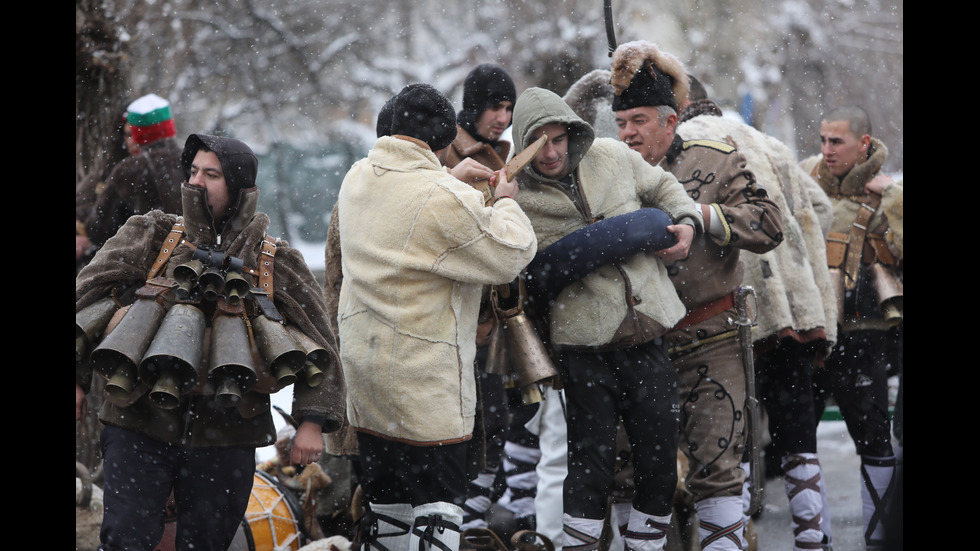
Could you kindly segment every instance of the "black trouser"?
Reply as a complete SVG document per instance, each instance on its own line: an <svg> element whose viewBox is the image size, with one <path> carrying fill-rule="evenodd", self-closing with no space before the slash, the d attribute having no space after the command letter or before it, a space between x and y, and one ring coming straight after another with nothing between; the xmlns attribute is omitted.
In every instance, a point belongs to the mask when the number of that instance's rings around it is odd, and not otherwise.
<svg viewBox="0 0 980 551"><path fill-rule="evenodd" d="M101 534L103 551L126 550L153 550L161 541L164 531L166 502L173 490L177 512L175 546L177 550L226 551L242 522L248 505L256 467L255 448L251 446L192 448L162 443L131 430L108 426L100 434L104 463L104 515Z"/></svg>
<svg viewBox="0 0 980 551"><path fill-rule="evenodd" d="M777 347L758 356L755 362L755 370L760 400L768 415L768 427L777 459L793 454L817 452L816 418L812 379L814 350L809 346L787 339L780 342Z"/></svg>
<svg viewBox="0 0 980 551"><path fill-rule="evenodd" d="M482 472L498 472L502 463L504 443L507 438L509 419L509 399L507 391L503 385L502 375L485 373L481 367L476 374L480 379L479 385L485 436L486 440L485 453L486 469Z"/></svg>
<svg viewBox="0 0 980 551"><path fill-rule="evenodd" d="M824 411L826 399L833 395L858 453L863 456L888 457L893 455L890 426L887 379L891 353L893 349L888 339L894 337L890 332L877 330L839 332L837 345L825 363L825 368L816 370L813 376L814 386L815 413L818 423Z"/></svg>
<svg viewBox="0 0 980 551"><path fill-rule="evenodd" d="M897 373L899 380L898 391L894 408L893 427L893 433L898 442L899 447L903 447L904 431L904 400L903 396L904 376L904 322L894 329L894 338L891 343L894 345L893 364L893 368Z"/></svg>
<svg viewBox="0 0 980 551"><path fill-rule="evenodd" d="M568 472L563 491L564 512L576 518L605 519L608 498L612 491L616 461L616 434L621 418L631 445L635 477L634 507L647 514L662 516L670 513L677 480L676 468L679 400L677 374L660 339L639 346L606 352L559 348L559 368L565 383L568 423Z"/></svg>
<svg viewBox="0 0 980 551"><path fill-rule="evenodd" d="M445 502L463 506L467 492L466 461L467 447L466 442L433 446L418 446L394 441L363 433L357 434L362 472L360 480L367 503L392 504L408 503L414 507L428 503Z"/></svg>

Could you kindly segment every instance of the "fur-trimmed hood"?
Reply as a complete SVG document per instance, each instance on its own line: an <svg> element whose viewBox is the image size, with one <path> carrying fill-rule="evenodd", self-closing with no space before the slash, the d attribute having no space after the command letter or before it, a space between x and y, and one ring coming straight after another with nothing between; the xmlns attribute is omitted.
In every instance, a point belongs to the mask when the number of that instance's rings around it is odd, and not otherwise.
<svg viewBox="0 0 980 551"><path fill-rule="evenodd" d="M611 82L611 71L603 69L596 69L583 76L570 86L563 98L576 114L591 125L595 126L597 118L601 111L611 111L610 105L614 92Z"/></svg>

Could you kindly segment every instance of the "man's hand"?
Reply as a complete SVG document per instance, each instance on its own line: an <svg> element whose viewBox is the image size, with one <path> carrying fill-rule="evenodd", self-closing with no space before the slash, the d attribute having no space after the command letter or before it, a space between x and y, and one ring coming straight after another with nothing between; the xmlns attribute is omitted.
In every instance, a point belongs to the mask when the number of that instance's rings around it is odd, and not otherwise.
<svg viewBox="0 0 980 551"><path fill-rule="evenodd" d="M295 465L305 465L318 462L323 451L324 445L322 434L322 430L319 424L309 421L303 421L297 429L294 438L290 456L291 463Z"/></svg>
<svg viewBox="0 0 980 551"><path fill-rule="evenodd" d="M687 257L689 249L694 237L694 228L686 224L667 225L667 230L677 237L677 243L669 248L658 251L655 253L665 264L669 264Z"/></svg>
<svg viewBox="0 0 980 551"><path fill-rule="evenodd" d="M85 397L85 392L80 385L76 382L76 421L80 420L86 415L87 405L87 401Z"/></svg>
<svg viewBox="0 0 980 551"><path fill-rule="evenodd" d="M505 196L512 198L516 198L519 188L519 187L515 179L506 182L504 171L501 170L494 173L492 179L491 177L490 185L495 188L494 194L496 197Z"/></svg>
<svg viewBox="0 0 980 551"><path fill-rule="evenodd" d="M873 193L881 195L886 187L895 181L891 176L880 173L876 176L865 185L865 189L866 193Z"/></svg>
<svg viewBox="0 0 980 551"><path fill-rule="evenodd" d="M455 178L472 186L480 182L484 182L490 180L494 173L491 169L471 158L465 158L458 164L449 171Z"/></svg>

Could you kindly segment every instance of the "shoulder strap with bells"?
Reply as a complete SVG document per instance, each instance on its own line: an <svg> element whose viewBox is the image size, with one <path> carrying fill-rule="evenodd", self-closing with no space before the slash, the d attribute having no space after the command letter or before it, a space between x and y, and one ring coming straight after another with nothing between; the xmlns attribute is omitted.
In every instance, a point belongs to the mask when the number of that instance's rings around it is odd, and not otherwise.
<svg viewBox="0 0 980 551"><path fill-rule="evenodd" d="M260 268L245 270L251 275L258 279L258 287L271 298L274 290L273 279L274 258L277 250L277 246L270 235L266 235L262 242L262 246L258 263ZM177 246L184 241L189 247L196 248L194 244L185 239L183 224L176 222L163 243L157 257L148 273L147 277L148 281L159 275L169 260Z"/></svg>
<svg viewBox="0 0 980 551"><path fill-rule="evenodd" d="M268 293L269 297L272 297L274 288L272 284L273 278L274 258L276 253L277 247L270 236L266 235L262 243L262 247L259 258L259 268L257 275L259 283L259 288Z"/></svg>
<svg viewBox="0 0 980 551"><path fill-rule="evenodd" d="M856 284L866 239L871 219L876 212L881 200L881 196L872 192L869 196L869 201L860 205L857 215L849 230L848 237L848 247L844 263L845 281L846 286L853 289Z"/></svg>
<svg viewBox="0 0 980 551"><path fill-rule="evenodd" d="M164 267L178 245L184 241L184 227L180 222L175 223L167 237L164 241L160 251L147 276L148 280L157 276Z"/></svg>

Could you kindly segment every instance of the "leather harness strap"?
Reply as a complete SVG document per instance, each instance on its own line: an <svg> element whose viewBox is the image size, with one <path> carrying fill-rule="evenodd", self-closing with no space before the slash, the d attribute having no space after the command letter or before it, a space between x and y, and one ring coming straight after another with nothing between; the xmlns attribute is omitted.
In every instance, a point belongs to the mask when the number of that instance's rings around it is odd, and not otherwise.
<svg viewBox="0 0 980 551"><path fill-rule="evenodd" d="M176 248L184 239L184 229L183 225L179 223L175 223L166 239L164 241L157 258L151 268L146 279L152 279L157 276L166 264Z"/></svg>
<svg viewBox="0 0 980 551"><path fill-rule="evenodd" d="M273 275L274 259L277 249L272 237L266 234L262 242L262 246L259 258L259 269L246 268L242 270L258 279L258 287L271 298L273 294ZM148 281L158 276L167 263L176 248L180 243L184 242L189 246L196 249L195 244L185 240L183 224L175 223L161 247L160 251L147 276Z"/></svg>
<svg viewBox="0 0 980 551"><path fill-rule="evenodd" d="M843 269L845 276L845 286L849 289L856 288L857 280L865 243L871 219L876 212L881 200L881 196L871 192L868 203L861 203L856 217L849 230L848 237L848 246Z"/></svg>
<svg viewBox="0 0 980 551"><path fill-rule="evenodd" d="M277 247L272 241L270 236L266 235L262 243L262 248L259 258L259 269L256 274L259 280L259 288L266 292L272 299L274 287L272 286L273 276L274 258L276 253Z"/></svg>

